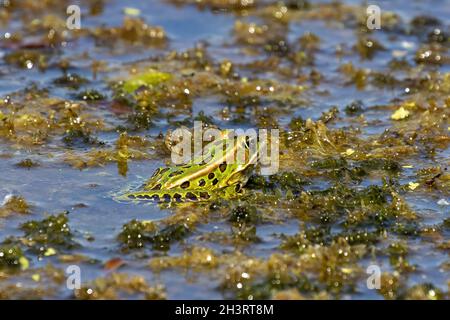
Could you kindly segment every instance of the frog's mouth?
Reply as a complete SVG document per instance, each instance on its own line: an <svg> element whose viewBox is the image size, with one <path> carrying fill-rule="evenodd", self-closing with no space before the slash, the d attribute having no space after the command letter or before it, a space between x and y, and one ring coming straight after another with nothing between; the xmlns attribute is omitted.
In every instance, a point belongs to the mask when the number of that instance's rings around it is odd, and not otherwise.
<svg viewBox="0 0 450 320"><path fill-rule="evenodd" d="M140 179L138 180L140 181L129 184L124 188L122 188L119 190L114 190L108 193L109 197L113 199L114 201L123 203L124 202L129 202L133 200L127 196L136 192L140 192L138 191L143 189L145 186L144 179Z"/></svg>

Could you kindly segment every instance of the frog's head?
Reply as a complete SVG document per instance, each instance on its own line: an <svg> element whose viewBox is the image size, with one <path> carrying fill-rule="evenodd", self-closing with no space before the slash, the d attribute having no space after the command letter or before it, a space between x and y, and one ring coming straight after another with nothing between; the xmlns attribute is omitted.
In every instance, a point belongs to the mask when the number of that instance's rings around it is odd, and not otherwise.
<svg viewBox="0 0 450 320"><path fill-rule="evenodd" d="M234 157L233 161L228 165L229 171L226 178L223 182L223 186L237 185L238 189L246 183L252 172L252 171L256 164L258 157L259 144L256 137L242 134L234 136L235 144L227 154Z"/></svg>

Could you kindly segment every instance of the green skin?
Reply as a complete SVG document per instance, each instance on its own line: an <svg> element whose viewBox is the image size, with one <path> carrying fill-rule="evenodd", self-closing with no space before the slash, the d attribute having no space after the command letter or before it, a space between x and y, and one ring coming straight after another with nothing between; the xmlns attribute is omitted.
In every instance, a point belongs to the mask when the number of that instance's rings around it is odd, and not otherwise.
<svg viewBox="0 0 450 320"><path fill-rule="evenodd" d="M187 165L164 168L158 168L142 189L138 191L125 194L117 198L120 200L140 200L158 202L188 202L209 201L217 197L229 199L236 197L242 193L242 187L245 185L254 166L255 160L257 155L249 156L249 149L245 137L238 137L234 145L225 150L224 154L218 157L214 157L215 149L222 146L223 139L209 145L209 151L213 157L207 164L197 164L196 159ZM236 152L238 146L244 148L246 155L246 163L226 163L226 157Z"/></svg>

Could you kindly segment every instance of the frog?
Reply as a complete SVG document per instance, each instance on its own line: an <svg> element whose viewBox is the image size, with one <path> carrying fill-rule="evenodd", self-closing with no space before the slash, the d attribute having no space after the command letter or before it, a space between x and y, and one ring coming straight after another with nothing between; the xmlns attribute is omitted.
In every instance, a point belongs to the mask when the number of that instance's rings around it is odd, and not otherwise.
<svg viewBox="0 0 450 320"><path fill-rule="evenodd" d="M128 192L120 196L118 200L139 201L150 201L158 203L195 202L210 201L217 198L232 199L244 194L243 188L254 170L258 157L257 148L250 150L250 139L256 139L243 135L239 135L232 138L228 136L209 144L205 154L210 154L210 161L203 163L199 160L199 155L195 156L193 160L183 165L157 168L153 174L139 190ZM238 161L242 158L237 156L239 147L244 151L245 160ZM234 143L228 143L223 139L234 139ZM216 152L222 148L222 152ZM232 158L236 161L228 161Z"/></svg>

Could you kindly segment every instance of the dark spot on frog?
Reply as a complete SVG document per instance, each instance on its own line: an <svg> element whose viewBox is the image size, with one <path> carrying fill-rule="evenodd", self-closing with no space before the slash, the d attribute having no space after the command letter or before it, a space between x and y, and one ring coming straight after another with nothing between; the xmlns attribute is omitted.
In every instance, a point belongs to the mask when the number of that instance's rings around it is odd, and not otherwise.
<svg viewBox="0 0 450 320"><path fill-rule="evenodd" d="M154 186L151 190L160 190L161 188L161 184L158 184Z"/></svg>
<svg viewBox="0 0 450 320"><path fill-rule="evenodd" d="M176 171L171 173L170 172L169 177L173 177L179 175L183 173L183 171Z"/></svg>
<svg viewBox="0 0 450 320"><path fill-rule="evenodd" d="M235 187L235 191L238 192L242 189L241 188L240 184L237 184Z"/></svg>
<svg viewBox="0 0 450 320"><path fill-rule="evenodd" d="M173 197L177 202L181 202L182 201L182 197L181 194L177 193L176 192L173 196Z"/></svg>
<svg viewBox="0 0 450 320"><path fill-rule="evenodd" d="M170 202L171 196L168 194L164 194L163 196L163 200L166 202Z"/></svg>
<svg viewBox="0 0 450 320"><path fill-rule="evenodd" d="M216 175L212 172L208 174L208 179L213 179L215 176Z"/></svg>
<svg viewBox="0 0 450 320"><path fill-rule="evenodd" d="M191 192L187 192L189 193L186 193L186 198L193 201L197 200L197 196Z"/></svg>
<svg viewBox="0 0 450 320"><path fill-rule="evenodd" d="M160 172L160 168L157 168L153 174L152 177L154 177Z"/></svg>
<svg viewBox="0 0 450 320"><path fill-rule="evenodd" d="M168 171L170 168L163 168L165 169L161 169L159 173L162 174Z"/></svg>
<svg viewBox="0 0 450 320"><path fill-rule="evenodd" d="M201 192L199 193L200 197L200 198L205 199L209 199L210 197L210 195L206 192Z"/></svg>
<svg viewBox="0 0 450 320"><path fill-rule="evenodd" d="M219 165L219 169L222 173L226 170L227 166L227 164L225 163L223 163Z"/></svg>
<svg viewBox="0 0 450 320"><path fill-rule="evenodd" d="M188 188L190 186L190 182L188 181L186 181L181 184L181 188L184 189Z"/></svg>
<svg viewBox="0 0 450 320"><path fill-rule="evenodd" d="M202 179L199 181L199 185L200 187L205 186L206 183L204 179Z"/></svg>
<svg viewBox="0 0 450 320"><path fill-rule="evenodd" d="M216 177L212 182L213 185L216 185L219 181Z"/></svg>
<svg viewBox="0 0 450 320"><path fill-rule="evenodd" d="M135 199L136 198L135 195L128 195L128 198L131 199Z"/></svg>

